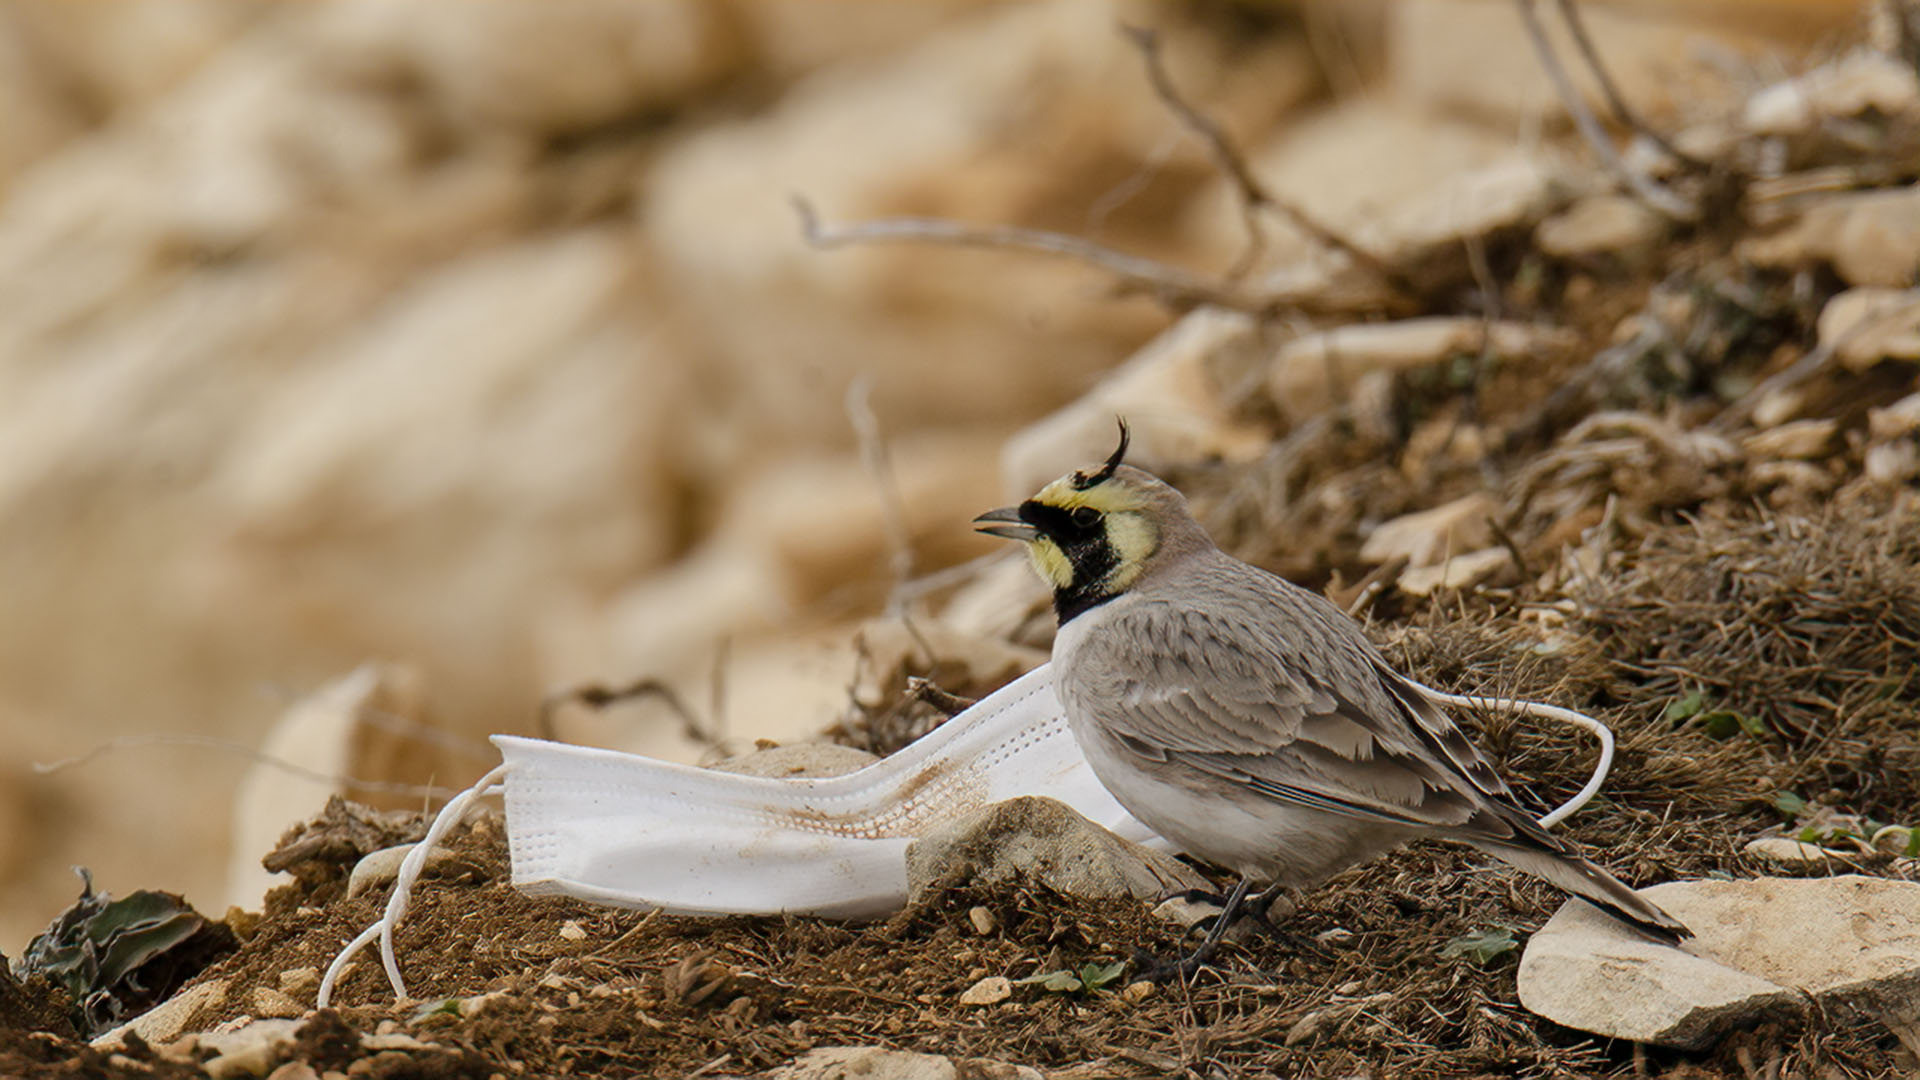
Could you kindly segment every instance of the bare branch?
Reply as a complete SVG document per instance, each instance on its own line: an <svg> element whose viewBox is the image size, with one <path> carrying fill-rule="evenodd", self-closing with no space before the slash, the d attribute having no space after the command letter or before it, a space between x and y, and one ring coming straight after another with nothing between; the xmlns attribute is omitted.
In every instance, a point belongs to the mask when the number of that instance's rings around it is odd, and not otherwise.
<svg viewBox="0 0 1920 1080"><path fill-rule="evenodd" d="M1515 0L1525 28L1545 71L1580 132L1606 169L1636 197L1652 208L1674 220L1691 221L1698 217L1698 208L1682 197L1635 171L1624 161L1574 85L1547 38L1531 0Z"/></svg>
<svg viewBox="0 0 1920 1080"><path fill-rule="evenodd" d="M1353 261L1403 292L1411 291L1405 277L1377 257L1293 204L1274 195L1254 176L1242 152L1218 124L1183 98L1173 85L1162 59L1159 37L1152 29L1122 24L1121 30L1141 53L1149 83L1157 95L1189 130L1199 136L1235 190L1247 235L1247 244L1228 273L1228 280L1237 281L1251 271L1265 247L1265 238L1258 226L1258 213L1262 210L1278 213L1323 245L1346 253Z"/></svg>
<svg viewBox="0 0 1920 1080"><path fill-rule="evenodd" d="M1624 99L1588 33L1576 0L1557 0L1560 12L1582 57L1595 77L1616 122L1642 136L1668 156L1688 169L1703 172L1711 170L1711 164L1681 150L1664 135L1653 128Z"/></svg>
<svg viewBox="0 0 1920 1080"><path fill-rule="evenodd" d="M562 689L548 694L538 708L537 723L543 739L558 740L555 718L560 708L569 704L578 704L597 710L625 701L646 697L657 697L682 721L684 737L710 748L718 748L722 741L720 736L705 729L677 692L670 686L655 678L643 678L621 687L611 688L599 683L590 683Z"/></svg>
<svg viewBox="0 0 1920 1080"><path fill-rule="evenodd" d="M154 733L118 736L108 739L80 754L50 762L34 762L31 767L36 775L47 775L83 766L112 751L147 746L185 746L228 753L257 762L293 777L338 788L416 797L444 799L457 794L456 790L437 786L388 781L366 780L347 775L322 772L270 754L238 741L211 736L179 733Z"/></svg>
<svg viewBox="0 0 1920 1080"><path fill-rule="evenodd" d="M808 200L795 195L791 201L800 219L804 240L812 247L828 250L861 243L928 242L964 247L1021 251L1069 258L1097 267L1117 277L1124 288L1150 294L1177 311L1210 304L1261 316L1275 306L1271 300L1228 283L1215 282L1162 262L1120 252L1070 235L1014 226L976 226L942 219L909 217L891 218L846 225L823 225Z"/></svg>

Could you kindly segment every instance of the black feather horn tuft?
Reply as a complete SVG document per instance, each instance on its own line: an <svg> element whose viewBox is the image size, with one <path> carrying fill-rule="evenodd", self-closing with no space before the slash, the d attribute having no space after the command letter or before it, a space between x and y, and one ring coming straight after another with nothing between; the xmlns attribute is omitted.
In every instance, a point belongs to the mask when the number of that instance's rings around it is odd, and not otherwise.
<svg viewBox="0 0 1920 1080"><path fill-rule="evenodd" d="M1100 470L1094 474L1076 473L1073 482L1073 487L1077 490L1086 490L1099 484L1110 478L1123 461L1130 442L1130 431L1124 418L1116 417L1119 430L1119 440L1116 448L1105 462Z"/></svg>

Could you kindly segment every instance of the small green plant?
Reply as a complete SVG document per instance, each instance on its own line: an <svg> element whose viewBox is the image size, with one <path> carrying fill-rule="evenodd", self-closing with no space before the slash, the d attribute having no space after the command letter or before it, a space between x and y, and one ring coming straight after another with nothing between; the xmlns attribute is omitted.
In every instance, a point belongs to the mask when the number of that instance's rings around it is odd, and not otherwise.
<svg viewBox="0 0 1920 1080"><path fill-rule="evenodd" d="M1453 939L1441 949L1441 956L1447 958L1465 958L1482 967L1489 966L1494 960L1518 948L1519 942L1515 936L1514 928L1503 924L1497 924L1492 927L1478 929Z"/></svg>
<svg viewBox="0 0 1920 1080"><path fill-rule="evenodd" d="M1031 976L1013 981L1017 985L1036 985L1050 993L1073 993L1099 990L1107 987L1119 980L1125 968L1125 961L1115 961L1109 963L1087 962L1076 972L1064 969Z"/></svg>

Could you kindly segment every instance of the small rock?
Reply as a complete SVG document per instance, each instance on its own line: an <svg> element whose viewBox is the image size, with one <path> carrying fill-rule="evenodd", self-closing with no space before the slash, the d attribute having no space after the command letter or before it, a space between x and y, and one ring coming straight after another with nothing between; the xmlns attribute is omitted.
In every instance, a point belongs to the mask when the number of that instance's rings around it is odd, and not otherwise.
<svg viewBox="0 0 1920 1080"><path fill-rule="evenodd" d="M292 1061L281 1065L268 1075L267 1080L322 1080L321 1075L314 1070L312 1066L303 1061Z"/></svg>
<svg viewBox="0 0 1920 1080"><path fill-rule="evenodd" d="M1791 269L1808 263L1831 262L1841 277L1851 285L1902 288L1914 284L1916 268L1920 268L1920 185L1828 195L1808 205L1794 224L1776 233L1740 243L1737 254L1759 266Z"/></svg>
<svg viewBox="0 0 1920 1080"><path fill-rule="evenodd" d="M295 1044L295 1033L301 1025L298 1020L281 1018L256 1020L229 1031L204 1034L201 1039L201 1049L213 1051L214 1056L203 1065L208 1074L216 1080L246 1076L265 1077L274 1067L276 1060Z"/></svg>
<svg viewBox="0 0 1920 1080"><path fill-rule="evenodd" d="M1022 498L1067 471L1105 458L1114 445L1116 415L1128 418L1133 433L1129 461L1149 469L1168 464L1213 459L1235 462L1250 460L1266 448L1267 439L1259 429L1234 418L1222 390L1259 367L1264 357L1259 324L1241 313L1205 308L1195 311L1138 350L1133 357L1079 399L1008 438L1001 456L1001 477L1008 496Z"/></svg>
<svg viewBox="0 0 1920 1080"><path fill-rule="evenodd" d="M1742 439L1742 447L1750 456L1777 459L1809 459L1824 456L1838 428L1838 422L1830 417L1790 422L1752 433Z"/></svg>
<svg viewBox="0 0 1920 1080"><path fill-rule="evenodd" d="M281 990L292 995L303 995L317 988L321 978L321 971L316 967L303 967L283 971L279 974L278 981Z"/></svg>
<svg viewBox="0 0 1920 1080"><path fill-rule="evenodd" d="M1839 293L1826 303L1817 321L1819 344L1830 349L1837 360L1851 370L1861 371L1884 359L1920 360L1920 305L1905 289L1860 287Z"/></svg>
<svg viewBox="0 0 1920 1080"><path fill-rule="evenodd" d="M1706 1047L1727 1031L1769 1018L1801 1016L1809 998L1819 1009L1885 1010L1920 993L1920 957L1910 945L1920 934L1920 884L1850 875L1827 878L1672 882L1640 891L1691 928L1697 936L1684 950L1649 941L1579 900L1568 901L1528 943L1517 976L1522 1005L1557 1023L1601 1035L1691 1049Z"/></svg>
<svg viewBox="0 0 1920 1080"><path fill-rule="evenodd" d="M1043 1080L1043 1074L1032 1068L983 1059L955 1059L938 1055L922 1054L879 1047L825 1047L815 1049L766 1074L767 1080L846 1080L857 1077L861 1080L984 1080Z"/></svg>
<svg viewBox="0 0 1920 1080"><path fill-rule="evenodd" d="M960 1004L971 1006L983 1006L996 1004L1008 999L1012 993L1010 980L1003 976L989 976L978 981L961 994L959 1000Z"/></svg>
<svg viewBox="0 0 1920 1080"><path fill-rule="evenodd" d="M1439 506L1394 518L1376 527L1361 548L1360 557L1369 562L1384 563L1405 555L1412 567L1430 566L1454 554L1483 547L1491 538L1489 519L1497 509L1495 501L1486 492L1475 492Z"/></svg>
<svg viewBox="0 0 1920 1080"><path fill-rule="evenodd" d="M1546 254L1564 258L1576 258L1609 255L1633 260L1653 249L1666 234L1667 220L1637 199L1625 195L1605 194L1581 199L1564 211L1541 222L1535 232L1535 245Z"/></svg>
<svg viewBox="0 0 1920 1080"><path fill-rule="evenodd" d="M982 936L991 935L997 927L997 922L992 912L984 906L974 906L968 912L969 919L976 933Z"/></svg>
<svg viewBox="0 0 1920 1080"><path fill-rule="evenodd" d="M288 994L275 988L262 986L254 989L249 997L250 1012L253 1016L264 1018L291 1018L303 1016L308 1007Z"/></svg>
<svg viewBox="0 0 1920 1080"><path fill-rule="evenodd" d="M367 891L389 885L396 880L402 863L414 848L414 844L403 844L371 852L357 862L349 877L348 898L360 896ZM421 876L426 876L456 859L455 853L445 848L437 848L427 855Z"/></svg>
<svg viewBox="0 0 1920 1080"><path fill-rule="evenodd" d="M1157 988L1155 983L1145 980L1141 980L1129 984L1121 990L1120 995L1121 999L1130 1004L1138 1004L1152 997Z"/></svg>
<svg viewBox="0 0 1920 1080"><path fill-rule="evenodd" d="M1300 336L1281 346L1270 363L1267 386L1271 397L1284 414L1298 422L1324 411L1335 402L1339 386L1349 386L1365 374L1376 371L1404 371L1435 364L1451 356L1488 354L1501 359L1529 359L1564 352L1575 339L1564 330L1514 322L1487 322L1476 318L1445 316L1346 326Z"/></svg>
<svg viewBox="0 0 1920 1080"><path fill-rule="evenodd" d="M563 923L558 932L558 936L567 941L578 941L585 940L588 935L587 931L581 926L577 920L568 920Z"/></svg>
<svg viewBox="0 0 1920 1080"><path fill-rule="evenodd" d="M1864 49L1762 90L1749 98L1740 123L1751 134L1771 136L1806 135L1827 119L1852 117L1873 110L1893 118L1920 108L1920 81L1912 67L1885 53Z"/></svg>
<svg viewBox="0 0 1920 1080"><path fill-rule="evenodd" d="M425 1042L400 1031L361 1035L359 1044L363 1050L375 1053L385 1051L428 1051L440 1049L437 1044Z"/></svg>
<svg viewBox="0 0 1920 1080"><path fill-rule="evenodd" d="M1412 595L1426 596L1441 588L1463 589L1477 584L1512 562L1512 552L1505 547L1492 547L1455 556L1437 565L1411 568L1403 572L1395 583L1399 589Z"/></svg>
<svg viewBox="0 0 1920 1080"><path fill-rule="evenodd" d="M1920 445L1912 438L1874 444L1867 449L1863 463L1863 473L1871 482L1888 485L1902 484L1920 473Z"/></svg>
<svg viewBox="0 0 1920 1080"><path fill-rule="evenodd" d="M1818 845L1783 836L1768 836L1754 839L1743 846L1744 853L1770 859L1784 865L1797 865L1828 862L1838 855L1844 855L1849 853L1828 851Z"/></svg>
<svg viewBox="0 0 1920 1080"><path fill-rule="evenodd" d="M1914 393L1884 408L1868 409L1868 432L1873 439L1890 439L1920 434L1920 393Z"/></svg>
<svg viewBox="0 0 1920 1080"><path fill-rule="evenodd" d="M136 1033L150 1045L162 1045L170 1042L214 1016L227 999L227 980L210 980L178 993L147 1012L93 1039L90 1044L97 1050L108 1051L120 1049L128 1032Z"/></svg>
<svg viewBox="0 0 1920 1080"><path fill-rule="evenodd" d="M1020 878L1045 884L1066 893L1087 898L1153 898L1174 889L1206 887L1206 881L1170 855L1121 839L1057 800L1034 795L1002 801L969 813L912 841L906 852L910 896L917 899L934 885L958 879L992 883Z"/></svg>

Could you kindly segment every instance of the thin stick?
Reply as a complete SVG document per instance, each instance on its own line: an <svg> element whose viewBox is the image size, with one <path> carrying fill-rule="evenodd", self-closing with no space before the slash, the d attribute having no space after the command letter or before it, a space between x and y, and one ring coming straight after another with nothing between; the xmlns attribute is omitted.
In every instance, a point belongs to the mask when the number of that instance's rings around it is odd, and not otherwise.
<svg viewBox="0 0 1920 1080"><path fill-rule="evenodd" d="M321 772L264 752L252 746L229 739L194 734L156 733L114 737L80 754L50 762L35 762L30 766L37 775L47 775L82 766L112 751L144 746L186 746L217 750L246 758L299 778L330 786L374 792L399 794L411 797L445 798L455 793L454 789L389 781L365 780L345 775Z"/></svg>
<svg viewBox="0 0 1920 1080"><path fill-rule="evenodd" d="M1701 172L1710 171L1709 163L1681 150L1644 120L1624 99L1589 35L1576 0L1557 0L1560 12L1582 57L1593 74L1617 122L1645 138L1669 157L1689 169Z"/></svg>
<svg viewBox="0 0 1920 1080"><path fill-rule="evenodd" d="M843 225L822 225L811 203L797 195L791 201L800 220L804 240L812 247L827 250L863 243L936 243L962 247L1011 250L1069 258L1097 267L1117 277L1124 288L1147 293L1180 312L1202 305L1212 305L1257 315L1265 314L1274 304L1264 297L1210 280L1155 260L1134 256L1067 234L1015 226L976 226L938 218L900 217Z"/></svg>
<svg viewBox="0 0 1920 1080"><path fill-rule="evenodd" d="M1533 5L1534 0L1515 0L1525 28L1547 75L1583 137L1601 161L1604 167L1636 197L1654 209L1674 220L1691 221L1697 217L1698 209L1683 198L1633 170L1621 157L1572 82L1548 40Z"/></svg>
<svg viewBox="0 0 1920 1080"><path fill-rule="evenodd" d="M1263 209L1281 214L1321 244L1338 250L1397 289L1410 291L1405 278L1382 260L1291 203L1274 195L1254 176L1242 152L1216 122L1184 99L1173 85L1163 63L1158 35L1152 29L1122 24L1121 30L1141 53L1149 83L1157 96L1172 110L1183 125L1199 136L1235 190L1247 234L1247 244L1226 277L1236 282L1252 269L1265 247L1265 238L1258 226L1258 212Z"/></svg>

